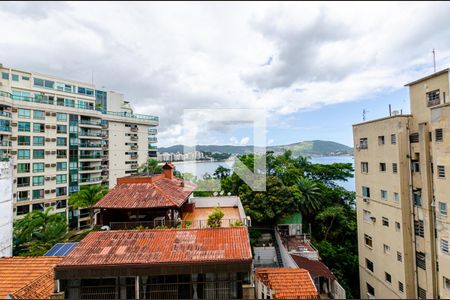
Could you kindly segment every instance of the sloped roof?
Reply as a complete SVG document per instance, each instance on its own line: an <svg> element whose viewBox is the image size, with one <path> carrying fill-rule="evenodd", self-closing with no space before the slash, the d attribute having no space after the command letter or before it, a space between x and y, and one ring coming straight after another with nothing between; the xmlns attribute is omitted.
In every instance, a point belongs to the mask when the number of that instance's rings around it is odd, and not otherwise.
<svg viewBox="0 0 450 300"><path fill-rule="evenodd" d="M321 277L325 277L334 280L336 279L336 277L328 268L325 264L318 260L311 260L307 258L302 257L298 255L291 255L291 256L300 269L301 268L308 270L312 277L312 278Z"/></svg>
<svg viewBox="0 0 450 300"><path fill-rule="evenodd" d="M271 289L275 299L304 299L317 298L318 292L307 270L303 269L283 268L256 268L256 277L265 285Z"/></svg>
<svg viewBox="0 0 450 300"><path fill-rule="evenodd" d="M164 229L117 231L102 231L92 232L79 243L70 254L61 261L56 268L61 269L80 266L106 266L143 265L174 264L217 263L221 262L246 261L251 262L252 257L247 228L243 227L225 228L189 229Z"/></svg>
<svg viewBox="0 0 450 300"><path fill-rule="evenodd" d="M165 178L163 174L159 174L151 177L137 177L123 178L118 180L118 184L103 197L95 206L95 208L137 209L167 207L180 207L188 198L195 188L194 184L186 183L181 179L175 178L171 179Z"/></svg>
<svg viewBox="0 0 450 300"><path fill-rule="evenodd" d="M62 260L62 257L9 257L7 258L0 258L0 299L4 299L9 295L22 299L49 299L54 287L53 269L56 264Z"/></svg>

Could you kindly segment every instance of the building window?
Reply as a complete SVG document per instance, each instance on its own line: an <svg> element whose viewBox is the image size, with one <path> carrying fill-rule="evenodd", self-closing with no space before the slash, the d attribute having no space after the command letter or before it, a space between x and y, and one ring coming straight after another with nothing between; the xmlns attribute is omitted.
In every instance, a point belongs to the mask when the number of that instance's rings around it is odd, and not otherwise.
<svg viewBox="0 0 450 300"><path fill-rule="evenodd" d="M397 260L400 262L402 262L402 256L401 252L397 251Z"/></svg>
<svg viewBox="0 0 450 300"><path fill-rule="evenodd" d="M443 277L444 284L443 284L445 289L448 290L450 290L450 279L445 277Z"/></svg>
<svg viewBox="0 0 450 300"><path fill-rule="evenodd" d="M431 91L426 93L427 105L428 107L435 106L440 104L440 91L438 88L437 90Z"/></svg>
<svg viewBox="0 0 450 300"><path fill-rule="evenodd" d="M41 120L45 120L45 112L40 110L34 110L33 113L33 119Z"/></svg>
<svg viewBox="0 0 450 300"><path fill-rule="evenodd" d="M374 271L374 267L373 262L366 258L366 267L369 271L373 272Z"/></svg>
<svg viewBox="0 0 450 300"><path fill-rule="evenodd" d="M426 270L426 265L425 254L422 252L416 252L416 263L417 267L422 268L424 270Z"/></svg>
<svg viewBox="0 0 450 300"><path fill-rule="evenodd" d="M18 131L21 132L30 132L30 122L18 122Z"/></svg>
<svg viewBox="0 0 450 300"><path fill-rule="evenodd" d="M45 131L45 125L41 123L33 123L33 132L38 133L44 133Z"/></svg>
<svg viewBox="0 0 450 300"><path fill-rule="evenodd" d="M389 219L385 217L382 217L382 225L388 227L389 227Z"/></svg>
<svg viewBox="0 0 450 300"><path fill-rule="evenodd" d="M420 165L419 161L414 160L412 161L411 162L411 167L413 172L415 173L419 173L420 171Z"/></svg>
<svg viewBox="0 0 450 300"><path fill-rule="evenodd" d="M44 176L33 176L33 186L43 186L44 184Z"/></svg>
<svg viewBox="0 0 450 300"><path fill-rule="evenodd" d="M404 291L404 287L403 283L399 281L398 283L398 287L399 291L403 293Z"/></svg>
<svg viewBox="0 0 450 300"><path fill-rule="evenodd" d="M422 289L424 288L418 287L418 298L421 299L427 299L426 294L426 290Z"/></svg>
<svg viewBox="0 0 450 300"><path fill-rule="evenodd" d="M20 205L22 206L17 206L17 210L16 213L19 217L19 215L24 215L28 213L29 213L30 209L30 206L28 205Z"/></svg>
<svg viewBox="0 0 450 300"><path fill-rule="evenodd" d="M5 80L9 80L9 73L5 72L2 72L2 79Z"/></svg>
<svg viewBox="0 0 450 300"><path fill-rule="evenodd" d="M67 150L57 150L57 158L67 158Z"/></svg>
<svg viewBox="0 0 450 300"><path fill-rule="evenodd" d="M368 162L361 162L361 173L368 173Z"/></svg>
<svg viewBox="0 0 450 300"><path fill-rule="evenodd" d="M30 159L30 150L26 149L19 149L18 152L18 159Z"/></svg>
<svg viewBox="0 0 450 300"><path fill-rule="evenodd" d="M393 282L392 281L391 275L389 273L385 272L385 281L389 283Z"/></svg>
<svg viewBox="0 0 450 300"><path fill-rule="evenodd" d="M441 251L446 254L450 254L449 251L449 244L448 240L441 239L440 242Z"/></svg>
<svg viewBox="0 0 450 300"><path fill-rule="evenodd" d="M417 190L413 192L413 197L414 205L418 207L421 207L421 191L419 190Z"/></svg>
<svg viewBox="0 0 450 300"><path fill-rule="evenodd" d="M398 168L397 163L393 163L392 165L392 169L393 173L398 173Z"/></svg>
<svg viewBox="0 0 450 300"><path fill-rule="evenodd" d="M33 152L33 159L44 159L45 157L45 155L44 150L40 150L34 149Z"/></svg>
<svg viewBox="0 0 450 300"><path fill-rule="evenodd" d="M396 134L391 134L391 144L396 144Z"/></svg>
<svg viewBox="0 0 450 300"><path fill-rule="evenodd" d="M56 175L56 184L68 183L67 182L67 175L65 174L59 174L61 175Z"/></svg>
<svg viewBox="0 0 450 300"><path fill-rule="evenodd" d="M418 143L419 141L419 133L414 133L410 134L410 143Z"/></svg>
<svg viewBox="0 0 450 300"><path fill-rule="evenodd" d="M28 120L31 116L31 111L28 109L23 109L19 108L18 111L18 117L21 118L28 118Z"/></svg>
<svg viewBox="0 0 450 300"><path fill-rule="evenodd" d="M30 177L18 177L17 180L17 187L26 187L30 186Z"/></svg>
<svg viewBox="0 0 450 300"><path fill-rule="evenodd" d="M38 199L43 199L44 197L44 190L42 189L38 189L40 190L33 190L32 192L32 196L33 200Z"/></svg>
<svg viewBox="0 0 450 300"><path fill-rule="evenodd" d="M414 224L415 234L417 236L424 237L424 224L423 220L414 220Z"/></svg>
<svg viewBox="0 0 450 300"><path fill-rule="evenodd" d="M370 188L368 187L363 186L362 189L362 193L364 198L365 197L370 198Z"/></svg>
<svg viewBox="0 0 450 300"><path fill-rule="evenodd" d="M386 244L383 244L383 248L384 254L390 254L390 246Z"/></svg>
<svg viewBox="0 0 450 300"><path fill-rule="evenodd" d="M367 290L367 294L371 297L375 297L375 289L368 283L366 283Z"/></svg>
<svg viewBox="0 0 450 300"><path fill-rule="evenodd" d="M385 137L383 136L378 136L378 145L384 145L385 143Z"/></svg>
<svg viewBox="0 0 450 300"><path fill-rule="evenodd" d="M395 192L394 191L393 196L395 202L399 202L399 193Z"/></svg>
<svg viewBox="0 0 450 300"><path fill-rule="evenodd" d="M399 222L395 222L395 229L398 233L400 230L400 223Z"/></svg>
<svg viewBox="0 0 450 300"><path fill-rule="evenodd" d="M386 200L387 202L388 198L388 195L387 191L383 190L381 190L381 199Z"/></svg>
<svg viewBox="0 0 450 300"><path fill-rule="evenodd" d="M380 163L379 165L380 169L380 172L385 172L386 170L386 163Z"/></svg>
<svg viewBox="0 0 450 300"><path fill-rule="evenodd" d="M57 198L59 196L63 196L67 195L67 187L57 187L56 190L56 194Z"/></svg>
<svg viewBox="0 0 450 300"><path fill-rule="evenodd" d="M30 163L18 163L17 166L17 173L29 173L30 171Z"/></svg>
<svg viewBox="0 0 450 300"><path fill-rule="evenodd" d="M57 146L67 146L67 139L62 137L58 137L57 140Z"/></svg>
<svg viewBox="0 0 450 300"><path fill-rule="evenodd" d="M76 162L69 162L69 168L70 170L74 170L78 169L78 163Z"/></svg>
<svg viewBox="0 0 450 300"><path fill-rule="evenodd" d="M368 139L366 138L360 138L360 142L359 147L361 149L367 149L368 147Z"/></svg>
<svg viewBox="0 0 450 300"><path fill-rule="evenodd" d="M67 169L67 162L57 162L57 171L66 171Z"/></svg>
<svg viewBox="0 0 450 300"><path fill-rule="evenodd" d="M64 134L68 133L67 132L67 125L57 125L57 133Z"/></svg>
<svg viewBox="0 0 450 300"><path fill-rule="evenodd" d="M437 166L438 176L440 178L445 178L445 166L439 165Z"/></svg>
<svg viewBox="0 0 450 300"><path fill-rule="evenodd" d="M439 202L439 211L441 216L447 216L447 203L443 202Z"/></svg>
<svg viewBox="0 0 450 300"><path fill-rule="evenodd" d="M33 163L33 173L37 173L44 172L44 163Z"/></svg>
<svg viewBox="0 0 450 300"><path fill-rule="evenodd" d="M372 248L372 237L366 234L364 234L365 245L371 248Z"/></svg>
<svg viewBox="0 0 450 300"><path fill-rule="evenodd" d="M372 222L370 223L374 222L372 220L372 215L370 211L364 210L363 211L363 217L364 221L368 222Z"/></svg>
<svg viewBox="0 0 450 300"><path fill-rule="evenodd" d="M30 79L28 76L22 76L22 80L27 81L31 80Z"/></svg>
<svg viewBox="0 0 450 300"><path fill-rule="evenodd" d="M62 122L67 122L67 114L63 113L57 113L57 121Z"/></svg>
<svg viewBox="0 0 450 300"><path fill-rule="evenodd" d="M30 146L30 136L18 136L18 145L21 146Z"/></svg>
<svg viewBox="0 0 450 300"><path fill-rule="evenodd" d="M19 75L15 74L12 74L12 81L17 81L15 82L19 81Z"/></svg>
<svg viewBox="0 0 450 300"><path fill-rule="evenodd" d="M36 146L44 146L45 144L45 138L41 136L34 136L33 139L33 145Z"/></svg>
<svg viewBox="0 0 450 300"><path fill-rule="evenodd" d="M440 142L443 141L443 129L441 128L437 129L435 129L435 140L436 142Z"/></svg>

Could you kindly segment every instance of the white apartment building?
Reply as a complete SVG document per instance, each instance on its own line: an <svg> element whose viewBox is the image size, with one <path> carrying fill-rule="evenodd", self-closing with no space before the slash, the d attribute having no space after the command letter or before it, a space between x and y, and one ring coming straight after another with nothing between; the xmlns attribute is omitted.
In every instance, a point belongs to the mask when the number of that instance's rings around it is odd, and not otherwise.
<svg viewBox="0 0 450 300"><path fill-rule="evenodd" d="M63 79L51 76L9 68L0 65L0 156L11 159L14 163L14 179L13 190L14 216L19 217L33 210L42 210L50 206L54 207L56 212L66 214L71 227L83 228L89 225L88 211L72 211L68 206L68 197L87 185L104 184L111 188L116 184L116 178L136 173L138 166L147 161L148 157L156 157L157 128L159 121L158 117L145 115L135 114L130 104L122 94L98 89L92 84Z"/></svg>
<svg viewBox="0 0 450 300"><path fill-rule="evenodd" d="M5 159L4 161L0 161L0 257L12 256L13 244L13 194L12 190L13 186L13 178L12 173L13 169L12 164L10 160Z"/></svg>

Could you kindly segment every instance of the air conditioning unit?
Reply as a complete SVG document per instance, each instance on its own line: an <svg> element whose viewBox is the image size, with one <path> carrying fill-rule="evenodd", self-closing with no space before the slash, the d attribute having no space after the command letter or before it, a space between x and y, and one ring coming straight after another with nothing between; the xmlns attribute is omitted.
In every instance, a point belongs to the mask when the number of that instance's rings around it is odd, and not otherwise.
<svg viewBox="0 0 450 300"><path fill-rule="evenodd" d="M370 199L368 198L363 198L363 202L368 203L370 203Z"/></svg>
<svg viewBox="0 0 450 300"><path fill-rule="evenodd" d="M13 182L16 183L17 181L17 179L14 179Z"/></svg>
<svg viewBox="0 0 450 300"><path fill-rule="evenodd" d="M17 193L13 193L13 197L14 199L17 195Z"/></svg>
<svg viewBox="0 0 450 300"><path fill-rule="evenodd" d="M372 217L374 216L370 217L372 221L372 222L376 222L376 217Z"/></svg>
<svg viewBox="0 0 450 300"><path fill-rule="evenodd" d="M45 140L46 142L50 142L52 140L50 138L46 138Z"/></svg>
<svg viewBox="0 0 450 300"><path fill-rule="evenodd" d="M49 125L45 125L45 128L50 129L52 127Z"/></svg>
<svg viewBox="0 0 450 300"><path fill-rule="evenodd" d="M50 116L52 114L49 112L44 113L47 115L45 116Z"/></svg>
<svg viewBox="0 0 450 300"><path fill-rule="evenodd" d="M57 177L53 176L52 175L51 180L55 180L56 178Z"/></svg>
<svg viewBox="0 0 450 300"><path fill-rule="evenodd" d="M44 207L49 207L50 205L50 203L46 203L45 202Z"/></svg>
<svg viewBox="0 0 450 300"><path fill-rule="evenodd" d="M56 151L51 151L52 156L53 155L56 154Z"/></svg>
<svg viewBox="0 0 450 300"><path fill-rule="evenodd" d="M17 108L12 108L12 112L17 112L18 111Z"/></svg>
<svg viewBox="0 0 450 300"><path fill-rule="evenodd" d="M16 155L17 153L17 151L11 151L11 153L10 151L11 155Z"/></svg>
<svg viewBox="0 0 450 300"><path fill-rule="evenodd" d="M17 167L15 164L13 168L16 169Z"/></svg>
<svg viewBox="0 0 450 300"><path fill-rule="evenodd" d="M10 139L12 141L16 141L18 138L14 136L11 136Z"/></svg>
<svg viewBox="0 0 450 300"><path fill-rule="evenodd" d="M55 142L56 140L56 138L52 138L51 141L51 142Z"/></svg>
<svg viewBox="0 0 450 300"><path fill-rule="evenodd" d="M51 113L52 116L56 116L56 113L54 112Z"/></svg>
<svg viewBox="0 0 450 300"><path fill-rule="evenodd" d="M56 191L57 190L53 189L52 188L51 193L55 193Z"/></svg>
<svg viewBox="0 0 450 300"><path fill-rule="evenodd" d="M360 148L361 148L359 144L358 144L354 147L358 150L360 150Z"/></svg>
<svg viewBox="0 0 450 300"><path fill-rule="evenodd" d="M45 194L49 194L50 192L50 190L45 190Z"/></svg>
<svg viewBox="0 0 450 300"><path fill-rule="evenodd" d="M45 151L45 154L50 154L50 151Z"/></svg>
<svg viewBox="0 0 450 300"><path fill-rule="evenodd" d="M52 165L51 163L51 167L55 167L56 165L54 162Z"/></svg>
<svg viewBox="0 0 450 300"><path fill-rule="evenodd" d="M51 125L52 130L53 129L56 129L56 125Z"/></svg>
<svg viewBox="0 0 450 300"><path fill-rule="evenodd" d="M45 177L46 182L47 181L51 180L51 177Z"/></svg>
<svg viewBox="0 0 450 300"><path fill-rule="evenodd" d="M46 168L50 167L50 164L45 164L45 167L48 167Z"/></svg>
<svg viewBox="0 0 450 300"><path fill-rule="evenodd" d="M18 124L14 122L12 122L11 125L12 127L16 127Z"/></svg>

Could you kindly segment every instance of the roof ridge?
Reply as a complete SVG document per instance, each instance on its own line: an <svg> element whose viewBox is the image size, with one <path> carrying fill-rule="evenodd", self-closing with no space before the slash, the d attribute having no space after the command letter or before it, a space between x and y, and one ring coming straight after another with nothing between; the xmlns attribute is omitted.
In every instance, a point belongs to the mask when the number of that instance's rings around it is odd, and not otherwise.
<svg viewBox="0 0 450 300"><path fill-rule="evenodd" d="M169 196L169 195L165 193L163 189L162 189L157 185L156 184L154 185L157 190L162 194L163 194L164 197L171 202L176 206L178 206L178 203L174 202L176 201L172 199L173 198Z"/></svg>

